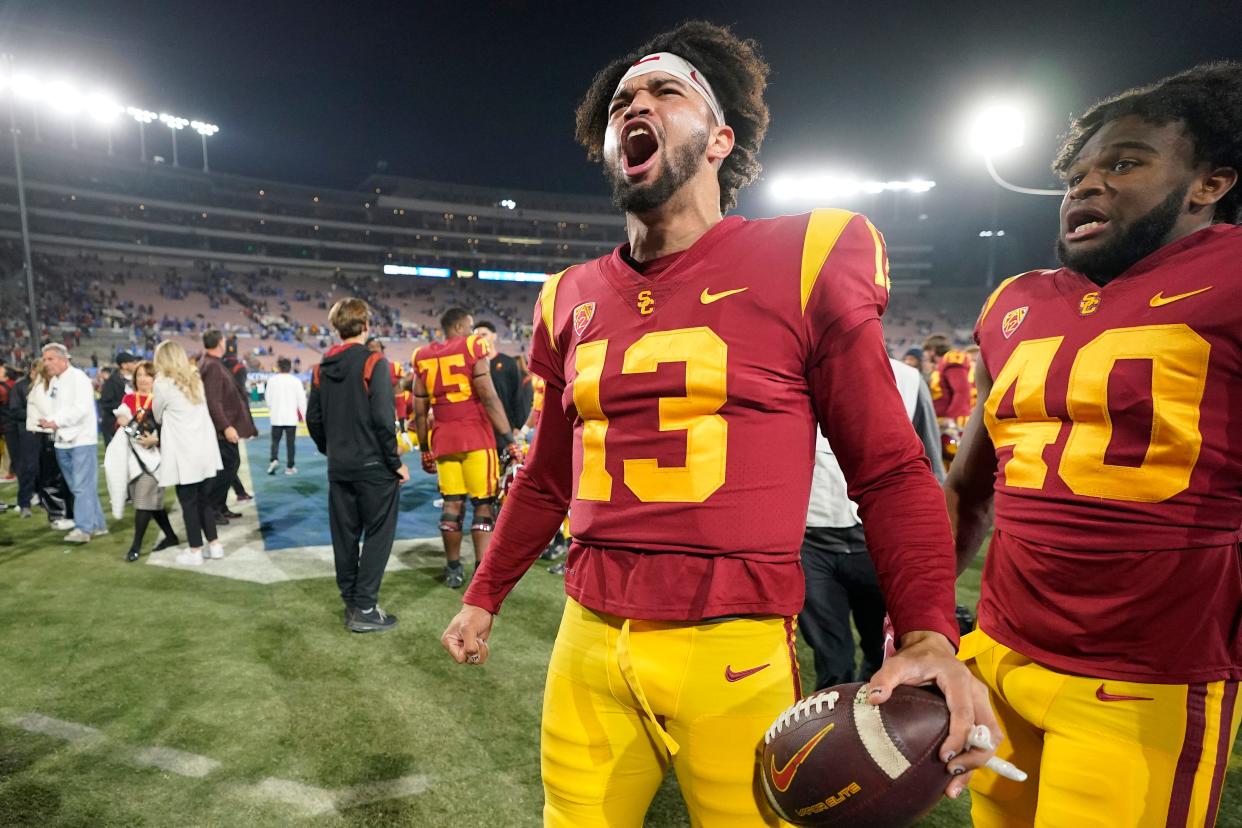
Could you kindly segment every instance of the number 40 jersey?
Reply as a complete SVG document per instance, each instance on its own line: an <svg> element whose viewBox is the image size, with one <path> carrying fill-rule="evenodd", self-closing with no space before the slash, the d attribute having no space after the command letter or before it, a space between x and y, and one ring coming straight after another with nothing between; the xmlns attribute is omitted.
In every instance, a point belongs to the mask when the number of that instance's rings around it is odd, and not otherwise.
<svg viewBox="0 0 1242 828"><path fill-rule="evenodd" d="M982 415L997 455L995 514L998 532L985 571L979 624L1002 642L1062 670L1140 680L1207 681L1239 676L1238 610L1242 600L1238 542L1242 535L1242 228L1219 223L1163 247L1103 287L1068 269L1025 273L1004 282L986 302L974 334L993 384Z"/></svg>

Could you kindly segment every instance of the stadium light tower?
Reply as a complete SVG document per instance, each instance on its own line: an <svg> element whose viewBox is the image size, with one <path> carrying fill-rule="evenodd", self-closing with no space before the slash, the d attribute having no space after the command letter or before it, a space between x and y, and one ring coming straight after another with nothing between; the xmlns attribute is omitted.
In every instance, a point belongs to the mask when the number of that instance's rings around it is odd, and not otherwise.
<svg viewBox="0 0 1242 828"><path fill-rule="evenodd" d="M190 123L187 119L165 113L161 113L158 119L170 129L172 136L172 143L174 167L179 167L179 162L176 135L178 131L185 128Z"/></svg>
<svg viewBox="0 0 1242 828"><path fill-rule="evenodd" d="M190 123L193 129L200 134L202 144L203 172L209 172L207 145L206 141L207 137L215 135L220 129L217 125L195 120Z"/></svg>
<svg viewBox="0 0 1242 828"><path fill-rule="evenodd" d="M145 144L145 126L151 123L157 119L157 114L153 112L136 107L131 106L126 108L126 113L137 122L139 127L140 147L140 160L145 163L147 159Z"/></svg>
<svg viewBox="0 0 1242 828"><path fill-rule="evenodd" d="M1019 148L1024 145L1025 119L1019 108L1011 104L992 104L979 110L971 120L968 134L971 147L975 152L983 156L989 175L999 187L1022 194L1063 197L1065 191L1061 190L1022 187L1005 181L996 170L994 157Z"/></svg>
<svg viewBox="0 0 1242 828"><path fill-rule="evenodd" d="M14 101L13 95L8 97L9 124L13 147L16 183L27 292L30 347L32 356L39 353L39 334L28 218L24 187L23 171L20 148L20 132L16 124ZM13 73L13 59L11 53L3 56L5 70L4 77L9 87L19 94L22 94Z"/></svg>
<svg viewBox="0 0 1242 828"><path fill-rule="evenodd" d="M114 155L112 135L112 130L117 118L124 110L110 95L102 91L95 94L86 100L86 108L91 117L99 126L103 127L106 133L108 155Z"/></svg>

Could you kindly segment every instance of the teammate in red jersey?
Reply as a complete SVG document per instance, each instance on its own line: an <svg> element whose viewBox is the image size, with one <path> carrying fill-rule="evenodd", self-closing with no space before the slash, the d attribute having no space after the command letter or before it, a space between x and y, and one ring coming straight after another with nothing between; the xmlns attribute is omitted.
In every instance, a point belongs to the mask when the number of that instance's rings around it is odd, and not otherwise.
<svg viewBox="0 0 1242 828"><path fill-rule="evenodd" d="M493 545L442 640L458 663L484 663L493 621L503 599L544 548L569 506L573 539L565 574L568 603L549 666L541 738L546 825L637 826L671 764L696 825L756 825L777 821L754 787L756 752L766 726L799 696L792 625L804 597L799 557L817 421L840 453L903 647L872 679L871 702L882 703L899 683L938 682L949 700L953 721L942 755L956 774L980 765L991 753L965 750L968 732L978 721L995 727L982 687L955 658L952 543L942 499L894 384L879 320L888 298L887 262L881 236L863 216L836 209L757 222L721 215L759 171L756 156L769 119L762 97L767 71L753 44L709 23L693 22L657 37L597 75L578 111L578 138L602 164L626 217L629 241L611 254L549 278L536 307L530 366L548 385L531 457L509 496ZM883 519L895 501L902 504L902 520ZM961 774L946 786L952 795L963 787Z"/></svg>
<svg viewBox="0 0 1242 828"><path fill-rule="evenodd" d="M1076 121L1054 166L1066 182L1058 247L1062 269L1026 273L1007 281L988 299L975 329L982 357L977 375L979 401L945 488L962 568L981 546L994 505L996 527L983 573L978 630L963 640L961 654L989 686L1008 739L1001 754L1034 773L1034 785L1018 786L984 771L972 783L974 825L1204 826L1214 823L1230 751L1242 712L1237 696L1242 670L1242 571L1239 556L1242 472L1242 228L1238 227L1242 197L1242 64L1206 65L1100 103Z"/></svg>
<svg viewBox="0 0 1242 828"><path fill-rule="evenodd" d="M446 554L446 565L442 578L445 585L455 589L465 582L460 556L466 497L471 497L473 511L471 529L476 561L482 560L488 548L495 516L498 474L495 432L510 436L509 451L518 452L518 444L492 382L487 358L490 351L486 338L471 334L473 319L467 311L452 307L440 319L445 341L418 348L413 352L415 428L425 471L438 474L444 504L439 526ZM428 428L428 413L434 413L435 428Z"/></svg>
<svg viewBox="0 0 1242 828"><path fill-rule="evenodd" d="M933 402L937 417L944 424L963 426L970 413L971 389L970 375L973 366L966 351L952 348L949 338L943 334L933 334L924 341L924 352L933 368L931 382Z"/></svg>

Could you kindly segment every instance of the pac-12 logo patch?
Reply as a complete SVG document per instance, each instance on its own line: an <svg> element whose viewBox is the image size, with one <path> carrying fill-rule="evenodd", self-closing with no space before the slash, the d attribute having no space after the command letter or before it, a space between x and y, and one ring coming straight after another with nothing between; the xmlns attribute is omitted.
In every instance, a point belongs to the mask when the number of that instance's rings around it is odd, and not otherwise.
<svg viewBox="0 0 1242 828"><path fill-rule="evenodd" d="M1098 291L1092 291L1083 295L1080 301L1080 314L1083 316L1092 315L1098 308L1102 297Z"/></svg>
<svg viewBox="0 0 1242 828"><path fill-rule="evenodd" d="M637 309L641 315L651 315L654 311L655 303L650 290L643 290L638 293L637 298Z"/></svg>
<svg viewBox="0 0 1242 828"><path fill-rule="evenodd" d="M1029 306L1025 306L1008 311L1003 319L1001 327L1003 335L1006 339L1010 338L1013 334L1023 322L1029 310Z"/></svg>
<svg viewBox="0 0 1242 828"><path fill-rule="evenodd" d="M575 307L572 314L573 328L577 335L581 336L584 331L592 320L595 310L596 302L585 302Z"/></svg>

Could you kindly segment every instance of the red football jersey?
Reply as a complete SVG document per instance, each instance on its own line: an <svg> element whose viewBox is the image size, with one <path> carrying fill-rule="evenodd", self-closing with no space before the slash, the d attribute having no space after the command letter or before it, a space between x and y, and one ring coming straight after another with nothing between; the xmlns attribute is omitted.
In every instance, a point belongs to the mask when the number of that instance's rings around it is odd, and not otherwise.
<svg viewBox="0 0 1242 828"><path fill-rule="evenodd" d="M1067 671L1110 677L1172 682L1242 678L1239 622L1242 594L1238 541L1242 536L1242 325L1242 227L1214 225L1156 251L1103 288L1067 269L1031 272L1004 282L986 303L974 333L994 385L984 407L984 422L997 452L995 521L1001 539L986 563L979 622L991 635L1023 652Z"/></svg>
<svg viewBox="0 0 1242 828"><path fill-rule="evenodd" d="M973 367L967 353L959 350L949 350L937 363L934 373L935 380L931 385L934 410L937 417L964 421L971 414L971 387L970 374Z"/></svg>
<svg viewBox="0 0 1242 828"><path fill-rule="evenodd" d="M572 424L572 546L566 572L566 591L589 608L629 617L684 620L743 613L795 614L802 607L803 587L799 555L811 482L817 418L843 453L842 464L852 471L876 561L900 630L936 628L954 640L950 562L946 559L943 503L896 391L878 320L888 298L887 264L881 236L864 217L839 209L758 221L725 218L682 254L634 270L620 249L548 280L540 296L531 348L530 369L547 380L547 399L534 452L541 453L546 421L563 416ZM494 608L514 576L499 571L512 554L509 539L522 515L506 507L487 557L465 600ZM876 504L900 500L906 522L884 520ZM521 475L512 498L523 498Z"/></svg>
<svg viewBox="0 0 1242 828"><path fill-rule="evenodd" d="M411 360L429 395L434 421L429 437L431 452L438 457L469 451L495 448L495 437L485 409L474 393L472 383L475 365L480 359L487 359L490 352L487 340L477 335L452 338L444 343L433 343L415 350Z"/></svg>

